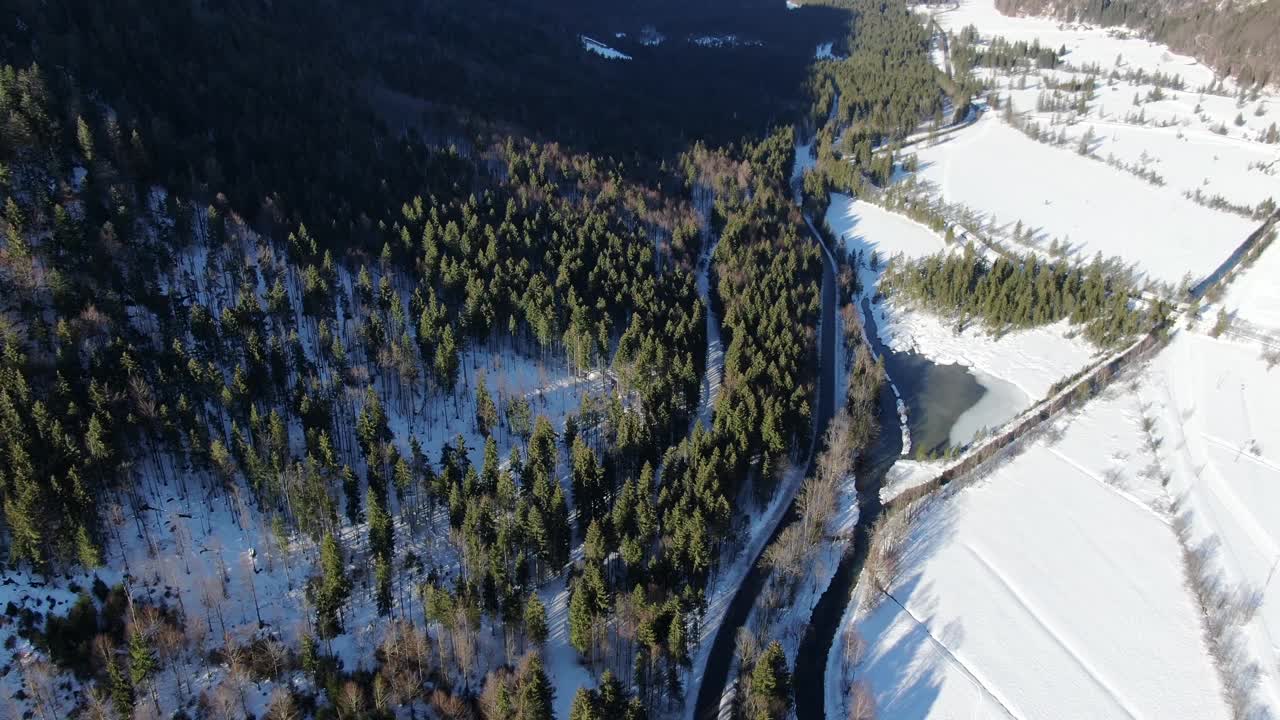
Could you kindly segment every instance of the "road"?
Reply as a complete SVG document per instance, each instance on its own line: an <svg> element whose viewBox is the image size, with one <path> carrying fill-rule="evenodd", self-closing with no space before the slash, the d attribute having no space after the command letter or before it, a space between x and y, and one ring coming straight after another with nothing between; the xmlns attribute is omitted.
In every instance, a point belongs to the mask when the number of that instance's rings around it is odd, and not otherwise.
<svg viewBox="0 0 1280 720"><path fill-rule="evenodd" d="M696 700L694 717L698 720L716 720L733 664L738 629L744 625L770 571L760 560L781 531L797 518L794 501L785 515L773 530L769 539L755 559L750 570L734 594L723 621L716 632ZM835 409L836 355L836 316L838 297L833 261L824 249L822 253L823 263L822 300L819 345L819 373L813 431L806 476L812 472L820 443ZM812 239L821 247L821 240L811 228Z"/></svg>

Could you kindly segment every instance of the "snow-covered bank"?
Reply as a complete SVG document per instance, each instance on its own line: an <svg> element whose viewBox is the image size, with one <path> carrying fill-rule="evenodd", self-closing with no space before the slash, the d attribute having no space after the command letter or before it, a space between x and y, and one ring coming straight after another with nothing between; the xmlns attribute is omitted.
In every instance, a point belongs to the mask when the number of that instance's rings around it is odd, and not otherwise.
<svg viewBox="0 0 1280 720"><path fill-rule="evenodd" d="M840 486L835 511L828 523L823 541L808 559L801 576L794 584L780 582L777 577L769 579L770 587L763 591L746 624L754 636L764 642L776 640L782 645L790 667L794 667L802 636L809 624L816 605L833 580L843 554L853 540L853 533L860 515L854 475L850 474ZM730 673L732 679L739 671L739 665L736 658Z"/></svg>
<svg viewBox="0 0 1280 720"><path fill-rule="evenodd" d="M992 397L981 407L970 411L960 432L1003 423L1048 394L1053 384L1087 364L1094 354L1087 342L1074 336L1065 322L1041 328L1007 333L996 338L973 324L959 331L937 316L890 302L873 305L880 338L894 352L915 352L939 364L961 364L971 369L979 379L990 378L984 385ZM883 264L891 257L919 258L950 249L942 237L920 223L863 200L833 193L825 222L851 252L861 253L867 260L860 268L861 281L869 293L878 283Z"/></svg>
<svg viewBox="0 0 1280 720"><path fill-rule="evenodd" d="M1280 243L1272 242L1250 268L1234 279L1228 287L1220 305L1240 320L1260 327L1263 331L1273 333L1280 341L1280 282L1276 282L1280 274Z"/></svg>

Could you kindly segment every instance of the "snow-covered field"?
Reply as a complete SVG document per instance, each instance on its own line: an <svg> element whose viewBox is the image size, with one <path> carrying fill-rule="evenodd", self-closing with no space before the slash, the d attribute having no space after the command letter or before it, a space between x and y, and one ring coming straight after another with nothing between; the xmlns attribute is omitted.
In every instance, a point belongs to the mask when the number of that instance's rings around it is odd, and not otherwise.
<svg viewBox="0 0 1280 720"><path fill-rule="evenodd" d="M1214 79L1213 71L1190 57L1173 53L1165 46L1135 37L1123 29L1106 29L1080 24L1070 24L1047 18L1004 16L995 7L994 0L959 0L955 8L938 12L935 16L940 25L949 32L957 32L969 25L976 26L981 34L1002 36L1012 41L1039 41L1042 46L1056 49L1065 46L1068 50L1067 61L1074 65L1098 64L1108 69L1114 65L1117 56L1122 56L1126 64L1153 72L1162 72L1170 75L1179 74L1193 87L1210 84Z"/></svg>
<svg viewBox="0 0 1280 720"><path fill-rule="evenodd" d="M1157 174L1179 193L1198 190L1207 195L1221 195L1236 203L1254 205L1269 197L1280 198L1280 178L1273 167L1280 154L1280 146L1258 141L1280 117L1280 98L1265 95L1256 100L1240 101L1231 97L1165 89L1153 100L1154 85L1098 78L1098 85L1083 114L1040 105L1041 99L1054 99L1054 84L1085 80L1086 74L1059 70L1041 70L1025 76L1008 76L987 71L982 74L996 83L1019 111L1057 132L1065 132L1069 148L1076 148L1084 133L1092 133L1091 155L1102 160L1112 156L1128 164L1137 164ZM1069 104L1080 96L1058 90L1058 99Z"/></svg>
<svg viewBox="0 0 1280 720"><path fill-rule="evenodd" d="M1002 119L1003 110L992 110L974 125L934 145L916 145L921 168L916 176L946 201L965 205L999 226L998 236L1007 240L1017 220L1033 231L1043 250L1053 239L1069 242L1075 257L1086 261L1096 253L1118 257L1151 280L1176 284L1186 275L1202 278L1259 224L1241 213L1269 198L1280 198L1280 145L1261 142L1280 117L1280 97L1266 93L1239 95L1231 82L1222 83L1214 94L1201 91L1216 82L1211 68L1122 30L1066 24L1043 18L1003 16L990 0L961 0L954 8L932 12L941 26L953 34L972 24L985 44L995 37L1066 49L1062 67L1054 70L977 71L1005 99L1011 98L1022 122L1035 122L1045 134L1066 139L1060 147L1031 139ZM1097 86L1091 95L1054 90L1052 84L1083 80L1091 76ZM1198 191L1205 202L1216 197L1239 208L1239 212L1207 207L1184 196ZM1152 72L1181 80L1183 89L1154 86ZM1079 145L1087 139L1088 155L1078 154Z"/></svg>
<svg viewBox="0 0 1280 720"><path fill-rule="evenodd" d="M920 169L916 176L947 201L961 203L985 215L986 223L996 222L1007 235L1017 221L1036 231L1042 246L1048 247L1052 239L1069 243L1076 260L1087 261L1099 252L1105 257L1115 256L1132 265L1141 276L1176 285L1187 273L1196 279L1207 275L1256 227L1256 223L1225 212L1213 210L1191 202L1172 187L1157 187L1125 172L1081 156L1069 148L1055 147L1030 139L992 113L987 113L973 126L936 145L918 148Z"/></svg>
<svg viewBox="0 0 1280 720"><path fill-rule="evenodd" d="M951 495L940 495L918 522L908 541L903 571L878 609L857 618L856 625L869 644L854 675L870 682L882 717L1226 717L1215 674L1203 644L1197 606L1183 585L1179 546L1166 516L1151 507L1162 502L1159 483L1135 477L1126 489L1107 483L1109 469L1134 467L1138 460L1118 457L1140 445L1137 399L1120 393L1096 402L1068 425L1060 441L1042 440L988 478Z"/></svg>
<svg viewBox="0 0 1280 720"><path fill-rule="evenodd" d="M1280 376L1268 368L1257 332L1208 336L1219 306L1210 306L1197 329L1183 329L1157 357L1033 441L1018 455L976 483L937 494L909 534L902 569L875 610L850 606L828 662L827 713L832 720L847 718L851 680L868 682L881 717L1156 717L1215 718L1280 712L1280 456L1272 446L1280 435ZM951 32L973 23L982 35L1067 47L1068 69L989 77L1024 117L1068 138L1061 148L1032 140L993 111L937 145L918 144L919 177L937 197L972 208L1006 240L1016 220L1035 231L1043 250L1052 239L1069 241L1074 257L1117 256L1147 278L1173 284L1210 273L1260 222L1193 202L1183 194L1198 191L1246 207L1280 195L1272 165L1280 156L1280 146L1261 142L1280 107L1275 98L1201 94L1197 89L1215 80L1210 69L1157 45L1118 33L1033 18L1005 18L986 0L964 0L936 17ZM959 334L933 316L890 305L876 307L881 334L894 350L914 350L938 362L960 362L1040 400L1057 380L1091 362L1091 349L1060 326L993 339L971 328ZM941 238L922 225L864 202L835 196L826 223L855 250L915 258L947 249ZM1238 322L1264 334L1280 328L1280 251L1271 249L1229 287L1221 304ZM1045 81L1083 80L1079 68L1094 63L1104 72L1085 112L1036 108ZM900 461L885 482L887 497L935 476L942 464ZM1181 76L1187 89L1174 90L1107 76L1140 70ZM1225 622L1207 622L1205 597L1228 598L1242 610ZM842 633L855 627L867 642L851 660ZM1108 158L1160 176L1160 185L1107 163ZM1086 131L1094 138L1085 156L1076 149Z"/></svg>
<svg viewBox="0 0 1280 720"><path fill-rule="evenodd" d="M1195 541L1221 544L1213 556L1217 571L1228 586L1259 592L1257 613L1242 634L1249 658L1261 672L1256 697L1275 713L1280 711L1280 584L1275 578L1280 561L1280 434L1280 371L1267 369L1256 344L1212 338L1202 334L1188 334L1178 339L1156 360L1139 394L1156 420L1156 431L1164 438L1165 468L1170 476L1170 488L1185 498Z"/></svg>

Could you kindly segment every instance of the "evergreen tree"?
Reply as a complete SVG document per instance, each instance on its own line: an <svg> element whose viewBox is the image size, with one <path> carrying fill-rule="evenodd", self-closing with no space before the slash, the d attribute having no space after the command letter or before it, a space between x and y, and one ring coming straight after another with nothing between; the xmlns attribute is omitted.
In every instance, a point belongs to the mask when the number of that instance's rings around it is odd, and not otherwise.
<svg viewBox="0 0 1280 720"><path fill-rule="evenodd" d="M81 153L87 162L92 163L95 158L93 136L91 131L83 116L77 116L76 120L77 126L77 139Z"/></svg>
<svg viewBox="0 0 1280 720"><path fill-rule="evenodd" d="M779 642L775 640L770 643L756 661L750 676L750 696L754 711L753 720L785 720L791 708L791 680L784 652Z"/></svg>
<svg viewBox="0 0 1280 720"><path fill-rule="evenodd" d="M523 616L524 627L525 633L530 642L539 647L545 644L548 636L548 627L545 607L536 593L531 593L526 601Z"/></svg>
<svg viewBox="0 0 1280 720"><path fill-rule="evenodd" d="M570 711L569 720L603 720L598 705L598 700L594 691L588 688L579 688L574 698Z"/></svg>
<svg viewBox="0 0 1280 720"><path fill-rule="evenodd" d="M517 720L554 720L552 706L554 698L554 691L547 678L540 655L535 653L526 662L519 679L518 709Z"/></svg>
<svg viewBox="0 0 1280 720"><path fill-rule="evenodd" d="M383 498L371 486L366 493L366 505L368 509L368 530L370 550L376 557L389 560L393 557L394 543L393 527L390 515L385 510Z"/></svg>
<svg viewBox="0 0 1280 720"><path fill-rule="evenodd" d="M151 682L158 667L157 661L148 642L141 632L136 629L130 637L129 646L130 668L130 680L133 688L144 688Z"/></svg>
<svg viewBox="0 0 1280 720"><path fill-rule="evenodd" d="M498 410L488 391L485 380L485 376L482 372L477 379L477 384L475 394L476 429L483 435L488 437L498 423Z"/></svg>
<svg viewBox="0 0 1280 720"><path fill-rule="evenodd" d="M122 671L113 655L107 659L107 668L109 688L112 706L118 718L133 718L135 699L134 690L127 675Z"/></svg>
<svg viewBox="0 0 1280 720"><path fill-rule="evenodd" d="M317 609L317 627L322 638L330 638L342 632L340 613L350 594L350 582L346 575L342 552L335 537L330 533L326 533L321 543L321 575L315 595L315 605Z"/></svg>
<svg viewBox="0 0 1280 720"><path fill-rule="evenodd" d="M374 562L375 591L377 611L380 616L386 617L391 611L393 599L390 563L386 557L376 556Z"/></svg>
<svg viewBox="0 0 1280 720"><path fill-rule="evenodd" d="M346 516L349 523L356 526L363 521L363 515L359 493L359 484L350 466L344 465L340 473L342 486L345 497Z"/></svg>

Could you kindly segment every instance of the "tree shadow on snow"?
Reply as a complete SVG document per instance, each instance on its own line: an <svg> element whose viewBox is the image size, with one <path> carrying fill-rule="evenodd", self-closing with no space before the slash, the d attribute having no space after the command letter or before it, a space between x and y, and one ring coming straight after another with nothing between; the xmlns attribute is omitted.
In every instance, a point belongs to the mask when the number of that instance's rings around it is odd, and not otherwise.
<svg viewBox="0 0 1280 720"><path fill-rule="evenodd" d="M951 673L969 674L950 653L964 641L965 628L956 621L941 623L935 620L941 600L932 582L925 578L925 566L938 550L954 539L955 493L944 490L931 498L916 513L907 540L903 543L895 579L888 581L891 589L876 608L859 621L859 629L868 644L868 649L854 676L869 681L875 697L879 717L904 718L924 718L934 714L944 679Z"/></svg>

